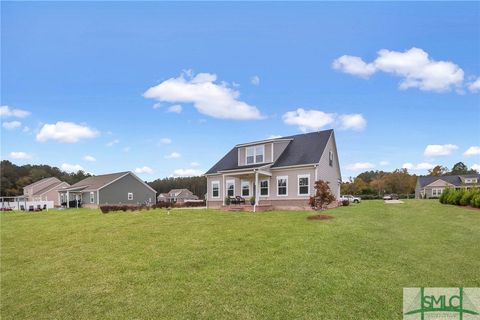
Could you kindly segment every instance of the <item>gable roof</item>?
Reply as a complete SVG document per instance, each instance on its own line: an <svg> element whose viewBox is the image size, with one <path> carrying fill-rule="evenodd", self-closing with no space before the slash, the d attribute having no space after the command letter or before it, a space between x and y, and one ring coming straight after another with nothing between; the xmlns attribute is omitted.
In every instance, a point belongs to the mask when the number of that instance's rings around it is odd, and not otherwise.
<svg viewBox="0 0 480 320"><path fill-rule="evenodd" d="M286 148L274 163L265 163L241 166L238 165L238 149L244 144L238 145L233 148L219 161L209 170L205 173L208 174L215 173L219 171L227 170L244 169L262 167L271 164L271 168L307 164L311 164L319 162L329 139L333 132L333 129L315 132L295 135L280 138L249 143L248 144L271 142L290 140Z"/></svg>
<svg viewBox="0 0 480 320"><path fill-rule="evenodd" d="M60 185L66 184L68 188L68 186L70 186L67 182L59 181L60 182L55 182L36 192L35 192L34 196L37 195L41 195L51 190L56 188L60 188L62 186Z"/></svg>
<svg viewBox="0 0 480 320"><path fill-rule="evenodd" d="M438 180L442 180L455 186L459 186L463 185L462 178L477 178L480 182L480 174L472 174L474 175L468 174L470 175L462 175L430 176L419 176L417 180L418 185L419 184L420 188L422 188Z"/></svg>
<svg viewBox="0 0 480 320"><path fill-rule="evenodd" d="M43 183L47 182L48 180L52 180L50 184L52 184L56 182L61 182L58 178L54 177L47 177L49 178L44 178L28 185L23 187L24 188L30 188Z"/></svg>
<svg viewBox="0 0 480 320"><path fill-rule="evenodd" d="M122 172L107 174L88 177L66 188L62 189L66 191L69 190L82 190L86 189L91 190L96 190L112 182L117 179L131 173L127 171L128 172Z"/></svg>

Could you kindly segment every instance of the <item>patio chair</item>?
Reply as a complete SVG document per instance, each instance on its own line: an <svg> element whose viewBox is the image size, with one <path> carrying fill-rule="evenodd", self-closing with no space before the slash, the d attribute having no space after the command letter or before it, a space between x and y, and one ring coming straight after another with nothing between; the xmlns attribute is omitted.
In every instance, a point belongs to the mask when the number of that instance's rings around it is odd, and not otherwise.
<svg viewBox="0 0 480 320"><path fill-rule="evenodd" d="M244 198L240 196L236 196L236 200L237 204L245 204L246 202L245 198Z"/></svg>
<svg viewBox="0 0 480 320"><path fill-rule="evenodd" d="M229 197L230 203L231 204L238 204L237 199L236 197Z"/></svg>

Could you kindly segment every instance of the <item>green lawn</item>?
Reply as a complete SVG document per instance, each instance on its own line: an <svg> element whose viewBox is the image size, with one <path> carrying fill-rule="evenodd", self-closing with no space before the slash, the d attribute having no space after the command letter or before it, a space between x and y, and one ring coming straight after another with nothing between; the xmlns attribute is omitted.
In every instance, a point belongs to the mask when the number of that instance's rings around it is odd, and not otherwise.
<svg viewBox="0 0 480 320"><path fill-rule="evenodd" d="M411 200L399 205L386 205L381 201L366 201L358 205L329 210L334 219L321 221L307 221L308 212L230 213L211 210L173 210L168 216L165 209L152 211L102 214L98 210L74 209L41 213L1 213L1 319L383 319L401 319L402 287L480 287L480 210L442 205L436 201Z"/></svg>

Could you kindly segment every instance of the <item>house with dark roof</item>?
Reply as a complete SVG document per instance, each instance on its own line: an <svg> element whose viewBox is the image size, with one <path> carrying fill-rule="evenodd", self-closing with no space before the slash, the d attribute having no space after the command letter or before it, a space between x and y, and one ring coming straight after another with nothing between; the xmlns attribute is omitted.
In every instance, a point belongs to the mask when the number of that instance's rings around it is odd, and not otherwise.
<svg viewBox="0 0 480 320"><path fill-rule="evenodd" d="M194 195L190 190L186 189L173 189L166 193L162 193L157 197L157 201L160 202L182 203L183 203L190 200L198 200L198 196Z"/></svg>
<svg viewBox="0 0 480 320"><path fill-rule="evenodd" d="M23 195L30 201L53 201L54 206L60 206L60 200L58 196L58 190L71 186L66 182L64 182L55 177L50 177L42 179L24 187L23 188Z"/></svg>
<svg viewBox="0 0 480 320"><path fill-rule="evenodd" d="M94 176L89 177L59 191L60 202L67 207L74 207L78 206L95 208L101 205L130 205L153 204L156 202L156 191L132 172L120 172Z"/></svg>
<svg viewBox="0 0 480 320"><path fill-rule="evenodd" d="M418 176L415 191L415 198L438 198L443 192L446 188L453 188L455 189L464 188L468 189L473 188L480 188L480 174L471 174L467 175L456 175L434 176Z"/></svg>
<svg viewBox="0 0 480 320"><path fill-rule="evenodd" d="M260 211L264 207L283 209L309 208L308 201L310 196L314 194L314 183L318 180L328 181L331 191L338 200L340 196L341 175L334 132L333 130L322 131L252 142L239 144L235 146L206 173L207 181L207 194L206 198L208 207L222 207L232 198L245 199L248 204L251 197L253 205L253 211Z"/></svg>

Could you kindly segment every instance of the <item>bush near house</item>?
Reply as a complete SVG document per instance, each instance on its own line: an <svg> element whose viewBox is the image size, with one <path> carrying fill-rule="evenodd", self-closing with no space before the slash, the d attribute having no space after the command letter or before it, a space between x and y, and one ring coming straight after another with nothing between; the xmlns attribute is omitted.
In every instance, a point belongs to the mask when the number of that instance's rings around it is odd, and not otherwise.
<svg viewBox="0 0 480 320"><path fill-rule="evenodd" d="M469 205L473 207L480 208L480 189L471 189L467 190L463 189L445 189L438 200L443 204L450 204L454 205L467 206Z"/></svg>
<svg viewBox="0 0 480 320"><path fill-rule="evenodd" d="M139 205L140 206L134 205L104 205L100 206L101 213L107 213L117 211L124 211L122 212L131 211L137 211L154 209L165 208L172 208L195 207L203 207L206 205L204 200L199 202L188 202L180 203L160 202L151 206Z"/></svg>

